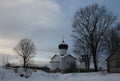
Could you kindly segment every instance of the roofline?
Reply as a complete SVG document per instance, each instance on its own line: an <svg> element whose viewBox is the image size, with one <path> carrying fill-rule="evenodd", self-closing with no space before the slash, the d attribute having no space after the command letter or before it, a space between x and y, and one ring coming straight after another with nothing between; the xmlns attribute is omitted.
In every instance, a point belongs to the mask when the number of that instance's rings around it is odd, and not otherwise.
<svg viewBox="0 0 120 81"><path fill-rule="evenodd" d="M62 58L64 58L69 55L72 56L76 61L77 59L75 57L70 54L67 55Z"/></svg>
<svg viewBox="0 0 120 81"><path fill-rule="evenodd" d="M56 53L51 59L51 60L56 56L58 55Z"/></svg>
<svg viewBox="0 0 120 81"><path fill-rule="evenodd" d="M110 60L109 59L115 52L111 54L107 57L106 61Z"/></svg>
<svg viewBox="0 0 120 81"><path fill-rule="evenodd" d="M110 57L114 54L118 52L118 51L119 49L120 50L119 48L118 50L110 54L107 58L106 61L108 61Z"/></svg>

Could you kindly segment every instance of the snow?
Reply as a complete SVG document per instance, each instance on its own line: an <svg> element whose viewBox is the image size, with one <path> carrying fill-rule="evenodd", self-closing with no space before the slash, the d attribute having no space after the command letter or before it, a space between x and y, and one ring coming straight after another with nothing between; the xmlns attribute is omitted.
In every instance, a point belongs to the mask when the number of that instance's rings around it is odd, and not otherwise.
<svg viewBox="0 0 120 81"><path fill-rule="evenodd" d="M4 69L0 68L0 81L120 81L120 73L116 73L110 74L98 72L97 73L93 72L95 73L70 73L66 74L56 73L48 73L38 70L40 71L34 72L33 73L31 76L32 77L27 78L23 77L20 77L19 74L15 74L13 70L9 69Z"/></svg>

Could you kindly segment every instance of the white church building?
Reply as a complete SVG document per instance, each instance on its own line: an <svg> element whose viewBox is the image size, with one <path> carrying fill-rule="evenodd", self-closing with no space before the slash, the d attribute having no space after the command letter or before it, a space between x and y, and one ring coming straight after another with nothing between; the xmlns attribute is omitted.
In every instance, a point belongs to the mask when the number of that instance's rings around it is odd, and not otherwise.
<svg viewBox="0 0 120 81"><path fill-rule="evenodd" d="M68 69L66 68L70 68L72 64L75 64L76 66L76 57L71 54L69 54L67 53L68 47L68 46L64 41L64 39L61 44L60 43L58 47L59 49L59 54L55 54L51 59L50 64L51 67L50 67L52 71L57 70L58 70L58 69L62 71ZM74 67L75 67L75 66L74 65Z"/></svg>

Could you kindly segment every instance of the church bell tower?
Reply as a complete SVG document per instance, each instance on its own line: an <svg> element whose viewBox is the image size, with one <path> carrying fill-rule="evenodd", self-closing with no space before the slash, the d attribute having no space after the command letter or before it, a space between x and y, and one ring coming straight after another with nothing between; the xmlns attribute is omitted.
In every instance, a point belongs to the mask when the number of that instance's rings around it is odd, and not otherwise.
<svg viewBox="0 0 120 81"><path fill-rule="evenodd" d="M58 49L59 47L60 56L63 56L67 54L68 45L64 42L64 39L60 45L59 43Z"/></svg>

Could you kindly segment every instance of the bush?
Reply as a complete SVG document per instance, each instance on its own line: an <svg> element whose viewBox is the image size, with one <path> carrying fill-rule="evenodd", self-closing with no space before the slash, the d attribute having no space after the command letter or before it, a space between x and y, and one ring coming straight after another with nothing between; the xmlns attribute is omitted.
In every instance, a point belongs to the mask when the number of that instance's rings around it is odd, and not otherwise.
<svg viewBox="0 0 120 81"><path fill-rule="evenodd" d="M41 70L46 72L50 72L50 68L46 66L40 66L42 67L36 66L32 66L30 67L26 67L32 69L36 72L37 70Z"/></svg>
<svg viewBox="0 0 120 81"><path fill-rule="evenodd" d="M29 76L25 76L25 78L29 78Z"/></svg>
<svg viewBox="0 0 120 81"><path fill-rule="evenodd" d="M82 72L95 72L95 70L93 69L85 70L87 69L79 69L81 73Z"/></svg>
<svg viewBox="0 0 120 81"><path fill-rule="evenodd" d="M40 70L47 72L50 72L50 68L46 66L42 67L40 67Z"/></svg>
<svg viewBox="0 0 120 81"><path fill-rule="evenodd" d="M24 77L24 74L20 74L20 77Z"/></svg>
<svg viewBox="0 0 120 81"><path fill-rule="evenodd" d="M5 66L6 69L9 69L11 65L10 63L7 63Z"/></svg>

